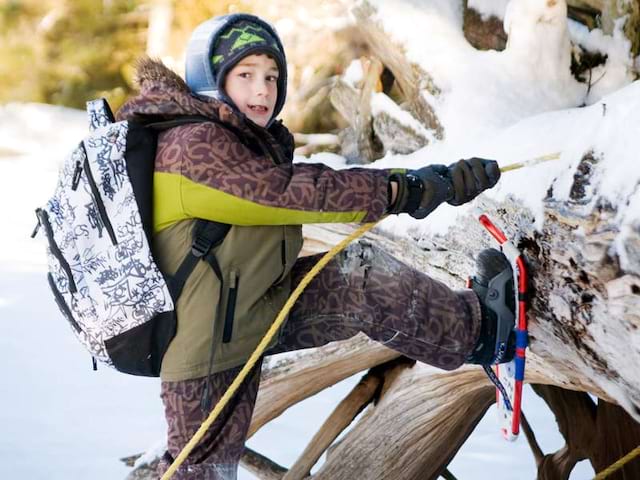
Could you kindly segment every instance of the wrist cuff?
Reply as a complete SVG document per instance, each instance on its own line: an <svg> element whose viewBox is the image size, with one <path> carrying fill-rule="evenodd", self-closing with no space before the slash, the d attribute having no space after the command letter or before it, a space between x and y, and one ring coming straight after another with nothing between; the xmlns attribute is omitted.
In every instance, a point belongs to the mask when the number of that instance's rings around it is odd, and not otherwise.
<svg viewBox="0 0 640 480"><path fill-rule="evenodd" d="M404 206L406 205L408 198L408 192L406 179L404 174L394 173L389 176L389 204L387 212L391 214L396 214L404 212ZM395 202L391 204L391 182L395 181L398 187L397 190Z"/></svg>
<svg viewBox="0 0 640 480"><path fill-rule="evenodd" d="M394 214L405 213L412 213L419 208L422 198L424 185L420 178L409 172L405 174L392 174L389 178L389 182L394 181L397 183L398 187L395 203L388 208L388 213Z"/></svg>

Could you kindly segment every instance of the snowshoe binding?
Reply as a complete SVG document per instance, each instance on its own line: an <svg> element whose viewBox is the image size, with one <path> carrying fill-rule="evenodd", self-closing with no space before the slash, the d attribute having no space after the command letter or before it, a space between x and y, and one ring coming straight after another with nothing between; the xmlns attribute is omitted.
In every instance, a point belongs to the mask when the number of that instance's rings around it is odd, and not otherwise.
<svg viewBox="0 0 640 480"><path fill-rule="evenodd" d="M480 301L482 316L480 335L472 353L467 361L474 364L491 365L510 362L514 358L516 346L514 329L516 317L513 269L504 254L498 250L490 248L480 252L476 260L476 275L469 280L469 286L476 294Z"/></svg>
<svg viewBox="0 0 640 480"><path fill-rule="evenodd" d="M468 359L469 363L481 364L490 379L496 386L496 409L502 434L505 439L512 441L518 438L520 421L528 336L526 308L527 288L528 281L526 264L520 251L485 214L480 214L478 220L498 243L502 251L488 249L481 252L477 259L477 269L476 276L468 281L468 286L475 292L479 299L482 313L481 331L476 346Z"/></svg>

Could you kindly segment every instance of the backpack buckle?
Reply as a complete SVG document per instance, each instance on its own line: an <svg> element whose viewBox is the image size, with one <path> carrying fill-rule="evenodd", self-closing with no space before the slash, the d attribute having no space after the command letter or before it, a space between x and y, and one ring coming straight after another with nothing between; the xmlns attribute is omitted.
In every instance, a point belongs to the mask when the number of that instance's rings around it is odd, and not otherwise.
<svg viewBox="0 0 640 480"><path fill-rule="evenodd" d="M201 236L197 236L193 239L191 251L194 256L198 258L204 257L208 253L211 248L211 242L207 239Z"/></svg>

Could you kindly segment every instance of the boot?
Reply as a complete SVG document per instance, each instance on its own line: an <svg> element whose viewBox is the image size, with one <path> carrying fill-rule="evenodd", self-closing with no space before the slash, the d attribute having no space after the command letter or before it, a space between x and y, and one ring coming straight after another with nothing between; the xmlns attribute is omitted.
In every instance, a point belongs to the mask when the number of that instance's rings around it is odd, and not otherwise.
<svg viewBox="0 0 640 480"><path fill-rule="evenodd" d="M476 260L476 276L470 279L470 287L477 295L481 306L482 318L479 338L470 355L467 359L467 363L486 365L491 365L510 362L515 354L515 303L513 270L507 258L498 250L492 248L481 251Z"/></svg>

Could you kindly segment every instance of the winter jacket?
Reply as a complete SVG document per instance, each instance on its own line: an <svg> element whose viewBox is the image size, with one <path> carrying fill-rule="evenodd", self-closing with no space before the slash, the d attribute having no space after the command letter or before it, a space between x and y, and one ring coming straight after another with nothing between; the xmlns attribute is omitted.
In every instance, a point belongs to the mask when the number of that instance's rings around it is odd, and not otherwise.
<svg viewBox="0 0 640 480"><path fill-rule="evenodd" d="M302 246L301 223L367 222L379 219L388 207L387 188L390 171L367 169L334 170L322 164L292 164L293 138L280 122L274 122L267 130L245 120L244 116L218 100L193 95L182 79L158 62L143 60L138 67L139 95L129 100L118 112L118 120L143 121L170 119L187 115L205 116L212 121L182 125L161 133L158 140L154 178L154 255L162 270L169 275L174 273L191 247L193 226L197 218L233 224L224 241L214 252L223 274L222 295L220 283L209 264L200 261L189 278L177 303L177 332L163 359L161 377L165 382L192 379L240 365L246 361L287 299L291 288L290 271ZM210 370L211 351L213 364Z"/></svg>

